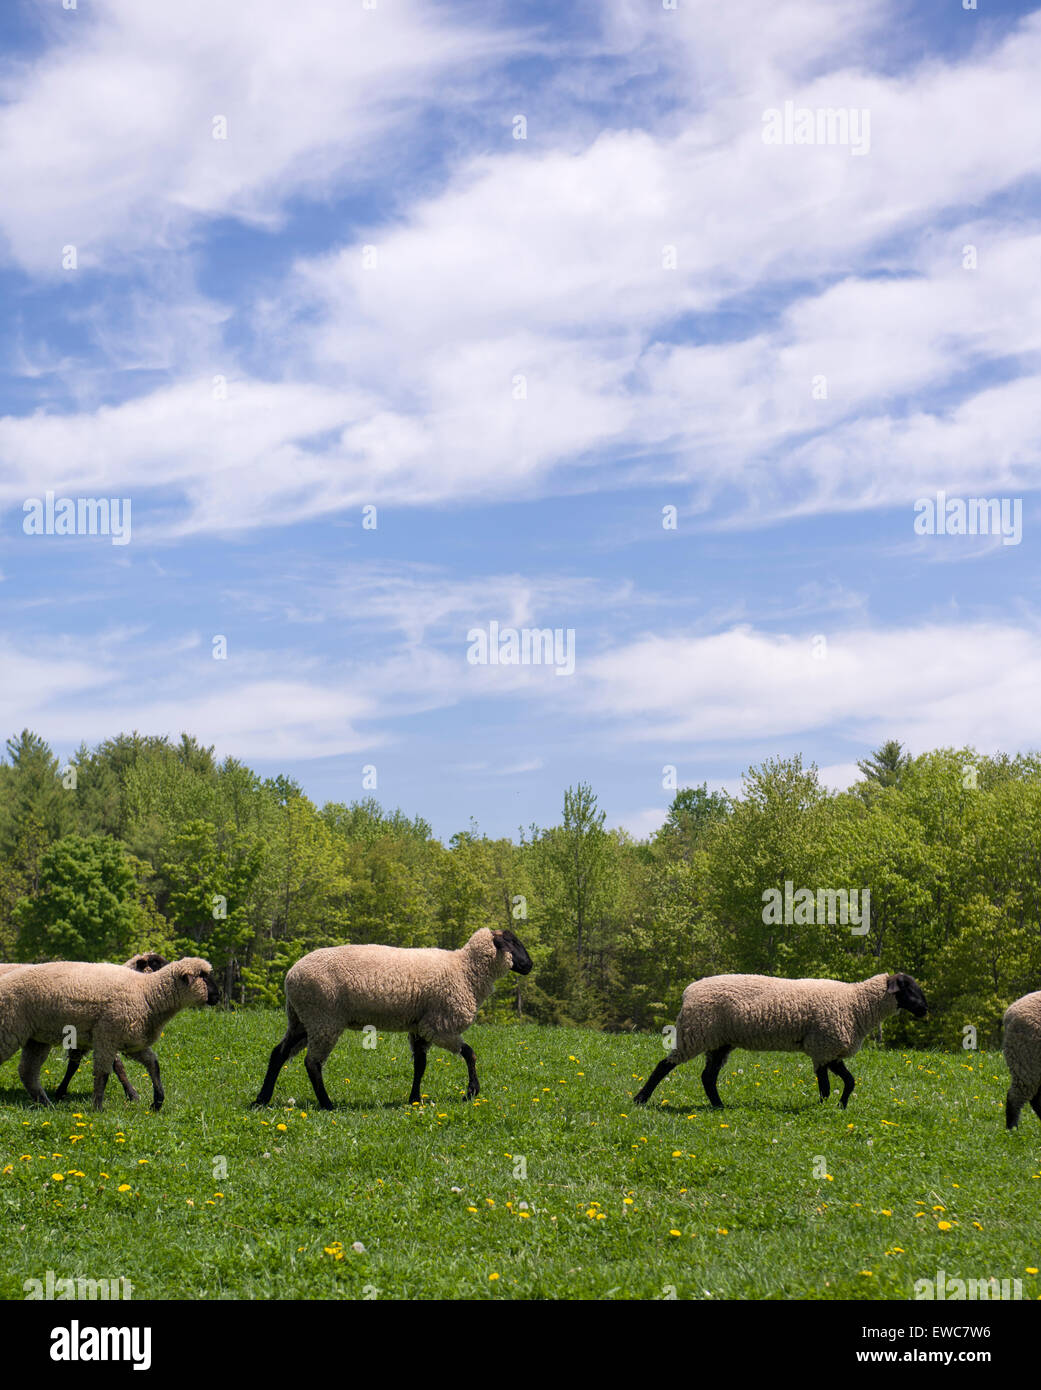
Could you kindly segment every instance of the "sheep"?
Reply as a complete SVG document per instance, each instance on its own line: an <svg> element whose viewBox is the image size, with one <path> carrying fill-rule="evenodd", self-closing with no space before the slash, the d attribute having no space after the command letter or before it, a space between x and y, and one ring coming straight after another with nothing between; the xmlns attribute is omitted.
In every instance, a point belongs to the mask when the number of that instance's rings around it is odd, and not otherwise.
<svg viewBox="0 0 1041 1390"><path fill-rule="evenodd" d="M168 964L165 958L155 952L137 953L124 963L125 967L143 973L151 973ZM62 1100L88 1048L69 1049L66 1073L53 1096L54 1101ZM113 1060L113 1070L123 1089L128 1101L135 1102L140 1097L128 1077L122 1061L117 1055ZM30 968L27 964L13 963L0 963L0 978L11 972Z"/></svg>
<svg viewBox="0 0 1041 1390"><path fill-rule="evenodd" d="M846 1107L856 1082L841 1060L856 1055L867 1035L901 1007L920 1019L928 1012L925 995L910 975L882 973L858 983L816 979L786 979L755 975L718 975L695 981L685 989L676 1025L676 1042L673 1052L659 1063L634 1100L644 1105L663 1078L679 1065L704 1052L708 1056L701 1080L711 1106L723 1107L716 1084L721 1068L735 1046L753 1051L804 1051L813 1061L821 1103L830 1096L829 1070L843 1081L842 1108Z"/></svg>
<svg viewBox="0 0 1041 1390"><path fill-rule="evenodd" d="M94 1108L101 1111L104 1093L117 1051L138 1059L148 1071L153 1087L153 1109L159 1111L165 1098L157 1060L152 1048L167 1023L183 1008L216 1004L220 997L210 964L203 959L187 957L147 974L116 965L80 962L57 962L35 965L23 971L9 973L0 984L0 1065L21 1048L19 1075L31 1097L39 1103L51 1104L40 1084L40 1069L51 1047L64 1042L71 1027L78 1048L93 1047Z"/></svg>
<svg viewBox="0 0 1041 1390"><path fill-rule="evenodd" d="M1004 1030L1003 1053L1012 1078L1006 1101L1006 1127L1009 1131L1017 1126L1022 1105L1027 1101L1041 1120L1041 990L1021 997L1010 1006L1004 1016Z"/></svg>
<svg viewBox="0 0 1041 1390"><path fill-rule="evenodd" d="M321 1109L333 1108L322 1076L323 1065L344 1030L369 1026L408 1033L413 1062L413 1078L409 1104L421 1103L420 1085L431 1044L463 1056L468 1068L467 1100L479 1094L474 1051L462 1038L499 977L511 970L526 976L533 967L528 953L512 931L481 928L458 950L392 947L381 945L347 945L316 950L295 963L285 976L287 1032L271 1053L265 1080L253 1106L269 1104L278 1074L286 1062L306 1045L306 1069Z"/></svg>

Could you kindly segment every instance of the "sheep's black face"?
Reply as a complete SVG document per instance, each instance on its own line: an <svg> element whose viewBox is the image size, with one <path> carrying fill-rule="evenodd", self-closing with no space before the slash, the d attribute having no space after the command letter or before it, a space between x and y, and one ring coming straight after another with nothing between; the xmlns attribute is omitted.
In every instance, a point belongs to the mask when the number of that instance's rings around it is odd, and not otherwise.
<svg viewBox="0 0 1041 1390"><path fill-rule="evenodd" d="M916 1018L924 1018L928 1011L928 1005L923 991L914 978L905 973L901 972L889 977L887 984L887 991L895 995L898 1008L907 1010Z"/></svg>
<svg viewBox="0 0 1041 1390"><path fill-rule="evenodd" d="M526 976L533 968L533 963L531 959L523 945L512 931L505 929L501 931L493 931L493 937L497 951L507 951L511 961L510 970Z"/></svg>
<svg viewBox="0 0 1041 1390"><path fill-rule="evenodd" d="M178 973L182 982L188 989L192 1004L196 1006L216 1005L220 999L220 992L213 975L212 968L207 961L196 958L187 958L179 963Z"/></svg>
<svg viewBox="0 0 1041 1390"><path fill-rule="evenodd" d="M131 961L127 962L128 966L138 972L143 973L153 973L165 967L168 963L166 959L156 952L146 952L133 957Z"/></svg>

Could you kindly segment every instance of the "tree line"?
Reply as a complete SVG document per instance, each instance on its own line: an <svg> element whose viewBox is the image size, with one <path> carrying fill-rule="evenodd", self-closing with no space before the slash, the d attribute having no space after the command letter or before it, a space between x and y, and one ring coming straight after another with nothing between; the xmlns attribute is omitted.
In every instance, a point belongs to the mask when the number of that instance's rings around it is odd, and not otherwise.
<svg viewBox="0 0 1041 1390"><path fill-rule="evenodd" d="M609 827L591 786L568 788L558 825L521 829L515 839L487 837L474 822L442 844L422 818L384 809L374 798L316 806L291 778L263 778L193 739L121 734L60 763L44 740L27 730L9 740L0 771L0 960L121 959L143 949L206 956L221 975L228 1001L280 1003L284 973L303 953L347 941L455 948L480 927L511 927L536 961L533 976L502 980L487 1014L615 1029L655 1029L674 1018L684 986L701 975L734 972L858 979L882 970L911 972L923 984L933 1011L927 1024L895 1020L886 1035L894 1043L994 1046L1007 1003L1041 985L1041 760L1034 754L985 756L970 749L939 749L911 759L894 740L860 762L864 779L845 792L831 793L800 757L770 759L749 769L736 796L688 786L677 791L661 830L643 840ZM858 923L818 909L855 890L866 908ZM787 891L784 913L763 907Z"/></svg>

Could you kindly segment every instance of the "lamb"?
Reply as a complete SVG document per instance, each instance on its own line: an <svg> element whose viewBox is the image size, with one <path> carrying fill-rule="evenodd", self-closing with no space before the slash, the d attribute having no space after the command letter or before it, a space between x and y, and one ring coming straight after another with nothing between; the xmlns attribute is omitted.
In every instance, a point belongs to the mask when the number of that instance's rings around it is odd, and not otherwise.
<svg viewBox="0 0 1041 1390"><path fill-rule="evenodd" d="M817 979L785 979L756 975L718 975L695 981L685 989L676 1025L676 1043L672 1054L661 1061L634 1099L644 1105L662 1079L679 1065L704 1052L708 1058L701 1079L711 1106L722 1108L716 1083L722 1066L735 1046L754 1051L804 1051L814 1063L821 1103L830 1096L829 1070L843 1081L842 1108L846 1107L856 1082L841 1060L856 1055L867 1035L901 1007L920 1019L928 1013L925 996L917 982L906 973L881 974L857 983Z"/></svg>
<svg viewBox="0 0 1041 1390"><path fill-rule="evenodd" d="M344 1030L369 1026L408 1033L413 1062L413 1078L409 1104L421 1103L420 1085L431 1044L463 1056L468 1068L467 1100L479 1094L474 1051L462 1038L497 979L511 970L524 976L532 970L532 960L512 931L481 928L458 950L392 947L381 945L347 945L316 950L292 965L285 979L287 1032L271 1053L267 1074L253 1106L269 1104L278 1074L288 1060L307 1045L306 1069L321 1109L333 1108L322 1076L323 1065Z"/></svg>
<svg viewBox="0 0 1041 1390"><path fill-rule="evenodd" d="M1022 1105L1027 1101L1041 1120L1041 990L1024 996L1013 1003L1004 1015L1004 1032L1003 1053L1013 1080L1006 1097L1006 1127L1009 1131L1017 1126Z"/></svg>
<svg viewBox="0 0 1041 1390"><path fill-rule="evenodd" d="M102 1110L104 1092L117 1052L137 1058L147 1069L153 1086L153 1109L159 1111L165 1098L156 1057L152 1048L166 1024L183 1008L217 1004L220 997L210 964L203 959L187 957L147 974L116 965L79 962L56 962L36 965L7 975L0 984L0 1065L21 1048L19 1075L31 1097L39 1103L51 1104L40 1084L40 1069L52 1046L65 1042L71 1028L78 1049L93 1047L94 1109Z"/></svg>
<svg viewBox="0 0 1041 1390"><path fill-rule="evenodd" d="M168 964L165 958L155 952L137 953L125 963L125 967L143 973L151 973ZM63 1099L73 1078L88 1048L69 1049L66 1073L53 1096L54 1101ZM128 1101L135 1102L139 1096L129 1079L122 1061L117 1055L113 1060L113 1070L122 1086ZM13 963L0 963L0 978L12 972L30 968L27 964Z"/></svg>

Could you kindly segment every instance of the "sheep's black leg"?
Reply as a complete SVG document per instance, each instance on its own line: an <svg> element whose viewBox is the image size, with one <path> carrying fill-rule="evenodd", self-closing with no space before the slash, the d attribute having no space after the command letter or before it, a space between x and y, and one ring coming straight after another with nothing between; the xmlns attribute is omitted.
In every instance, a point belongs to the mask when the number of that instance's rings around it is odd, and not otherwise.
<svg viewBox="0 0 1041 1390"><path fill-rule="evenodd" d="M254 1107L264 1106L270 1102L278 1075L288 1060L307 1043L307 1033L302 1030L295 1032L289 1028L283 1038L272 1050L266 1075L260 1091L253 1103Z"/></svg>
<svg viewBox="0 0 1041 1390"><path fill-rule="evenodd" d="M828 1073L828 1064L824 1064L814 1070L817 1080L819 1091L820 1100L822 1103L828 1099L830 1095L830 1081Z"/></svg>
<svg viewBox="0 0 1041 1390"><path fill-rule="evenodd" d="M23 1044L18 1070L19 1076L32 1099L38 1103L46 1105L52 1104L40 1084L40 1073L43 1062L46 1058L50 1049L49 1044L37 1042L30 1039Z"/></svg>
<svg viewBox="0 0 1041 1390"><path fill-rule="evenodd" d="M679 1064L679 1060L672 1056L668 1056L659 1062L647 1081L634 1098L634 1102L641 1105L646 1103L655 1089L666 1076Z"/></svg>
<svg viewBox="0 0 1041 1390"><path fill-rule="evenodd" d="M415 1104L420 1103L422 1099L420 1085L426 1067L429 1042L417 1034L409 1033L409 1040L413 1061L413 1078L409 1104Z"/></svg>
<svg viewBox="0 0 1041 1390"><path fill-rule="evenodd" d="M153 1094L152 1111L159 1112L166 1096L161 1082L159 1065L157 1057L149 1047L136 1055L146 1068L153 1087Z"/></svg>
<svg viewBox="0 0 1041 1390"><path fill-rule="evenodd" d="M82 1060L83 1052L77 1049L71 1049L68 1054L68 1061L65 1075L54 1093L53 1099L57 1101L63 1099L73 1078L77 1071Z"/></svg>
<svg viewBox="0 0 1041 1390"><path fill-rule="evenodd" d="M840 1101L840 1106L845 1109L856 1084L854 1078L842 1061L835 1061L829 1064L830 1070L843 1081L844 1088Z"/></svg>
<svg viewBox="0 0 1041 1390"><path fill-rule="evenodd" d="M702 1074L702 1082L707 1097L713 1108L722 1108L722 1103L716 1084L719 1073L732 1049L731 1045L724 1045L711 1051L707 1055L706 1065Z"/></svg>
<svg viewBox="0 0 1041 1390"><path fill-rule="evenodd" d="M1032 1108L1040 1120L1041 1118L1041 1089L1040 1087L1033 1097L1030 1102Z"/></svg>
<svg viewBox="0 0 1041 1390"><path fill-rule="evenodd" d="M308 1049L305 1061L305 1066L320 1108L327 1110L333 1109L333 1105L325 1087L322 1070L328 1051L319 1054L312 1044Z"/></svg>
<svg viewBox="0 0 1041 1390"><path fill-rule="evenodd" d="M465 1098L472 1101L479 1093L480 1088L475 1065L475 1055L472 1048L464 1042L460 1049L461 1054L466 1062L468 1070L468 1085Z"/></svg>
<svg viewBox="0 0 1041 1390"><path fill-rule="evenodd" d="M1006 1099L1006 1129L1011 1130L1017 1126L1019 1119L1021 1103L1014 1101L1011 1088Z"/></svg>

